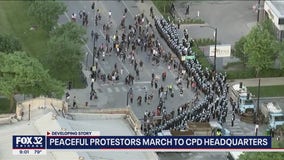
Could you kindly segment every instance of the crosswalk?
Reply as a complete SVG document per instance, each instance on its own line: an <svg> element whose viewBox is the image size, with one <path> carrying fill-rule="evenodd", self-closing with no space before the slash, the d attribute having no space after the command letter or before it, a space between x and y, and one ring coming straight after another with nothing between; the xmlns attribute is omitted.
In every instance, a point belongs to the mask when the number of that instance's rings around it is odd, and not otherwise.
<svg viewBox="0 0 284 160"><path fill-rule="evenodd" d="M254 124L249 124L245 122L243 122L241 121L239 116L237 115L236 115L233 127L231 121L232 115L232 111L229 109L228 115L226 120L227 120L225 124L224 123L226 129L230 130L232 135L237 136L253 136L254 134Z"/></svg>
<svg viewBox="0 0 284 160"><path fill-rule="evenodd" d="M102 90L103 90L108 93L115 93L128 92L128 90L129 90L131 86L133 90L135 92L145 92L151 89L151 86L147 84L146 85L144 84L140 84L132 86L122 85L117 85L113 84L115 85L106 85L102 86ZM173 90L179 91L177 90L179 90L178 86L174 85L173 86Z"/></svg>
<svg viewBox="0 0 284 160"><path fill-rule="evenodd" d="M244 136L246 134L243 129L242 127L241 129L240 123L240 119L238 118L236 118L234 122L234 123L233 127L231 124L231 120L228 120L227 118L226 124L226 128L230 130L232 135L237 136Z"/></svg>

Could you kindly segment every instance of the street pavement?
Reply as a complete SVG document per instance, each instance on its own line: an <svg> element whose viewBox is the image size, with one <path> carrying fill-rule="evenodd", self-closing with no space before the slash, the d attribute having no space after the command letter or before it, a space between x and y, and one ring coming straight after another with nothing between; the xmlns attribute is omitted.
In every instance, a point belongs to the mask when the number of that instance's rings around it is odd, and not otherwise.
<svg viewBox="0 0 284 160"><path fill-rule="evenodd" d="M90 73L88 69L92 66L92 47L93 43L90 39L90 34L92 29L99 33L99 39L96 44L97 46L105 42L102 27L103 23L106 23L108 18L108 11L112 10L112 22L113 26L111 30L111 37L115 32L117 27L121 20L124 8L128 8L128 10L126 22L127 26L134 23L134 16L144 12L147 17L149 8L147 5L139 4L141 2L131 1L96 1L96 8L100 9L102 17L102 21L96 28L92 19L86 29L89 40L86 47L87 55L88 58L85 59L83 72L87 76L88 86L86 89L72 89L70 92L72 102L72 97L76 96L78 103L84 106L87 101L89 107L102 108L125 107L127 102L127 93L130 87L132 87L134 92L134 103L128 102L139 119L142 119L145 111L150 111L155 110L159 101L158 94L158 90L153 90L150 85L151 75L153 73L161 77L161 73L165 71L167 72L167 77L165 82L159 82L159 86L163 85L165 87L169 84L173 84L174 98L168 96L168 100L164 101L168 112L175 110L181 105L191 100L193 96L192 90L184 90L183 96L179 96L179 89L175 84L175 79L177 76L177 70L168 70L166 64L161 63L157 66L146 60L146 52L141 52L139 46L137 57L138 59L144 61L143 70L140 74L140 79L135 79L134 86L128 86L124 84L124 78L129 73L135 76L134 67L128 62L123 63L116 55L106 56L105 61L101 60L97 61L103 73L111 73L115 62L119 68L123 68L124 72L118 83L113 83L109 82L103 83L100 79L94 84L98 94L98 99L90 101L89 99L90 85ZM70 16L73 12L77 13L81 10L85 10L92 18L91 1L65 1L68 7L68 11L65 16L65 20L61 22L66 22L66 16ZM137 106L136 98L140 96L144 97L145 92L149 93L154 92L154 101L149 105L142 103L142 106ZM158 34L158 32L154 29L155 36L158 36L167 53L170 50L166 44ZM154 24L153 20L149 18L150 23ZM183 88L186 88L185 84L183 84ZM79 25L82 22L78 21ZM119 28L117 32L120 32ZM60 18L64 19L64 17Z"/></svg>
<svg viewBox="0 0 284 160"><path fill-rule="evenodd" d="M257 13L253 10L253 6L258 2L254 1L236 1L232 0L224 1L190 1L180 0L175 2L175 7L179 16L183 19L188 18L199 18L205 21L205 25L209 25L218 28L218 42L221 42L223 44L230 44L234 45L235 42L239 40L242 36L246 35L250 30L256 23L257 17ZM181 25L182 28L186 28L189 30L190 36L195 39L198 38L213 38L213 31L207 28L200 28L199 25L194 24L192 25ZM189 15L185 15L186 8L189 4ZM199 11L199 17L197 16Z"/></svg>
<svg viewBox="0 0 284 160"><path fill-rule="evenodd" d="M190 38L197 39L203 38L207 38L214 39L214 30L207 27L199 27L202 26L211 26L217 28L217 39L218 43L223 44L229 44L233 47L236 41L237 41L243 36L247 35L253 26L254 27L256 25L257 17L257 13L253 10L253 6L258 2L254 1L236 1L232 0L222 1L214 0L216 1L190 1L180 0L174 2L176 10L178 15L181 19L192 18L198 18L203 20L206 24L185 24L181 25L181 30L186 29L188 30ZM217 71L222 71L224 66L230 63L238 61L238 58L232 57L217 57L216 62ZM209 57L209 49L205 46L205 56L208 56L208 59L213 64L213 57ZM189 15L185 15L186 8L189 4ZM260 14L262 18L262 11Z"/></svg>

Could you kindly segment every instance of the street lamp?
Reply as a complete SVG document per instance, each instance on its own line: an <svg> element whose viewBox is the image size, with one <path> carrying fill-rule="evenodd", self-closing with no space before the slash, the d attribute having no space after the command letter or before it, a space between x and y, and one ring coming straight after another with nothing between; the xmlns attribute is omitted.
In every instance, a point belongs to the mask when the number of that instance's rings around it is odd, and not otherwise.
<svg viewBox="0 0 284 160"><path fill-rule="evenodd" d="M213 68L216 73L216 54L217 48L216 50L217 42L217 27L207 26L199 26L202 27L206 27L214 30L214 36L215 40L214 41L215 45L214 50L214 67Z"/></svg>

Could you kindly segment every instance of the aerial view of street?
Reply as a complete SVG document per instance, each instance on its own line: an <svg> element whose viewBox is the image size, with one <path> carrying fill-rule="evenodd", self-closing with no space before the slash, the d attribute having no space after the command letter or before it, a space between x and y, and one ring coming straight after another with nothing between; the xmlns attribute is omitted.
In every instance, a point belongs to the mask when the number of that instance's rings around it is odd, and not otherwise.
<svg viewBox="0 0 284 160"><path fill-rule="evenodd" d="M0 140L0 159L83 159L88 160L99 159L104 160L117 159L200 160L248 160L252 159L263 160L282 160L284 156L284 42L284 1L252 0L248 1L164 0L112 0L76 1L39 1L0 1L0 135L4 135ZM68 151L47 151L46 155L17 156L12 153L12 135L42 135L51 130L64 131L99 131L102 136L249 136L270 136L272 140L272 148L279 152L245 152L241 150L213 151L201 151L193 150L178 152L133 151L129 152L118 151L114 152Z"/></svg>

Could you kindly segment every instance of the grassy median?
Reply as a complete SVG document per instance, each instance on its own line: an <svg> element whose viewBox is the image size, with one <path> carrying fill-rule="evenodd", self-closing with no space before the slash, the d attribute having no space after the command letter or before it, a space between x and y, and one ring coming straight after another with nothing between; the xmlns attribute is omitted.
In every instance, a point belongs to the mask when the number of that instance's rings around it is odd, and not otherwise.
<svg viewBox="0 0 284 160"><path fill-rule="evenodd" d="M260 97L284 97L284 85L277 85L273 86L261 86L260 89ZM258 93L258 87L248 87L248 89L251 93L257 97Z"/></svg>

